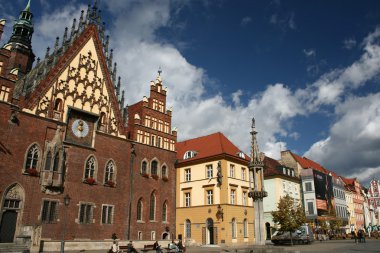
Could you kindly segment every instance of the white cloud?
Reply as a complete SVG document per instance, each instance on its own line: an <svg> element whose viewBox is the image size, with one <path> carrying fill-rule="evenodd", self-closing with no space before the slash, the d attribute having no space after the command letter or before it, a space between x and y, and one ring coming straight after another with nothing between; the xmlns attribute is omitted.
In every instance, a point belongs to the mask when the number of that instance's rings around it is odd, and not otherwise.
<svg viewBox="0 0 380 253"><path fill-rule="evenodd" d="M354 38L348 38L343 41L343 46L345 49L350 50L354 48L355 46L356 48L357 42Z"/></svg>
<svg viewBox="0 0 380 253"><path fill-rule="evenodd" d="M352 97L336 107L337 120L331 127L328 137L315 143L305 154L307 156L319 162L325 166L343 175L365 175L369 176L373 174L374 170L368 170L378 167L380 163L380 105L380 92L363 97Z"/></svg>
<svg viewBox="0 0 380 253"><path fill-rule="evenodd" d="M315 57L316 55L316 50L314 49L303 49L303 53L304 53L306 57Z"/></svg>
<svg viewBox="0 0 380 253"><path fill-rule="evenodd" d="M247 16L243 18L242 17L241 24L243 26L245 26L252 22L252 18L248 16Z"/></svg>

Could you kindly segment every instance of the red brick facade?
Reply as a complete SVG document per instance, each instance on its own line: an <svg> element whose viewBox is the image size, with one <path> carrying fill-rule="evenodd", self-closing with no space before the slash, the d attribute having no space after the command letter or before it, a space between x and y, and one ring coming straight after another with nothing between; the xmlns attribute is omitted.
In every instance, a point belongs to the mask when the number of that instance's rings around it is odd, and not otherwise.
<svg viewBox="0 0 380 253"><path fill-rule="evenodd" d="M171 132L171 111L166 111L166 92L160 83L152 84L149 98L130 107L128 111L129 121L122 115L123 108L112 81L112 74L107 66L111 58L105 58L102 40L99 36L99 26L88 24L71 42L55 62L51 72L38 81L31 91L23 92L19 90L14 92L15 87L20 87L38 71L38 65L29 72L29 65L35 56L31 51L28 57L16 47L11 50L0 49L0 60L2 67L0 74L0 88L4 87L9 88L6 98L4 89L0 95L0 242L9 242L24 238L30 239L32 245L38 245L41 240L62 240L62 231L66 229L65 240L99 240L110 239L114 232L118 238L135 240L170 239L175 233L175 152L176 132ZM40 103L41 94L48 89L54 75L67 66L67 60L73 58L79 49L90 37L94 39L98 57L108 90L112 89L107 105L113 108L116 130L102 131L99 126L101 115L64 105L61 113L66 112L68 119L54 115L56 109L54 104L50 104L48 113L44 114L31 110L36 103ZM135 123L134 116L137 112L142 120L148 115L157 119L157 124L166 122L166 128L148 126L141 120ZM10 66L18 63L24 66L22 70L29 73L23 78L9 74ZM137 130L142 130L156 137L155 142L143 143L137 137ZM83 131L83 126L89 134L82 137L75 137L74 130ZM68 206L63 205L66 194L71 198ZM146 174L141 172L143 161L147 164ZM88 121L89 126L82 125L87 118L94 119ZM154 107L153 99L163 108ZM111 122L107 122L107 129L111 129ZM112 175L109 171L108 165L112 165ZM164 139L172 145L164 145ZM139 219L137 213L138 205L140 209ZM49 150L54 154L51 158ZM49 103L54 102L53 97Z"/></svg>

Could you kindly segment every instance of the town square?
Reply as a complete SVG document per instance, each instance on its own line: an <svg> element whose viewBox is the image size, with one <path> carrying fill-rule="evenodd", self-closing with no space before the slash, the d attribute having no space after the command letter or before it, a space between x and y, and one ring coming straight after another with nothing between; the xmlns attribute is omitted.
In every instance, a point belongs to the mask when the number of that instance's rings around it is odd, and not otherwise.
<svg viewBox="0 0 380 253"><path fill-rule="evenodd" d="M331 2L220 0L211 1L151 0L75 0L59 1L37 0L17 0L0 2L0 252L93 252L290 252L380 252L380 85L380 3L374 0Z"/></svg>

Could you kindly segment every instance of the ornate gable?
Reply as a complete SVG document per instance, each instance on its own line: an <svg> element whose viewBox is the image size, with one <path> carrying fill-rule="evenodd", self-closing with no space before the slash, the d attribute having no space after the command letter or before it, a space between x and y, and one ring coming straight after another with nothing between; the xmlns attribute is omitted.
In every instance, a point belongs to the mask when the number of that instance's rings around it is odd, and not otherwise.
<svg viewBox="0 0 380 253"><path fill-rule="evenodd" d="M115 92L118 96L119 90L115 91L115 86L112 81L115 81L115 75L109 71L109 66L110 60L105 57L96 25L90 24L60 58L55 66L51 69L46 77L35 88L26 101L23 111L65 122L69 124L70 110L76 109L84 113L88 112L93 116L97 116L96 125L96 129L116 136L124 137L124 124L122 115L120 109L124 110L123 103L118 101ZM117 89L121 86L119 83Z"/></svg>

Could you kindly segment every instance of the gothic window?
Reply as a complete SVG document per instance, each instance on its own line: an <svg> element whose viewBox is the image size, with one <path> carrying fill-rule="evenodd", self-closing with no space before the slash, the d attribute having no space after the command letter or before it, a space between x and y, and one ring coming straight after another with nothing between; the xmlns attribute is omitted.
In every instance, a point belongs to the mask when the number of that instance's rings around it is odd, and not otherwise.
<svg viewBox="0 0 380 253"><path fill-rule="evenodd" d="M26 161L24 169L26 171L29 169L37 169L37 165L40 154L40 152L38 146L35 144L29 148L29 149L27 153Z"/></svg>
<svg viewBox="0 0 380 253"><path fill-rule="evenodd" d="M167 167L164 165L161 167L161 171L162 177L168 177Z"/></svg>
<svg viewBox="0 0 380 253"><path fill-rule="evenodd" d="M143 209L143 205L141 197L138 201L137 206L137 221L142 221Z"/></svg>
<svg viewBox="0 0 380 253"><path fill-rule="evenodd" d="M88 224L92 223L93 211L93 206L92 204L82 203L81 205L80 203L79 216L79 223L84 224Z"/></svg>
<svg viewBox="0 0 380 253"><path fill-rule="evenodd" d="M151 162L151 174L153 175L157 175L158 173L157 174L158 162L155 160Z"/></svg>
<svg viewBox="0 0 380 253"><path fill-rule="evenodd" d="M102 224L113 224L113 218L114 210L114 206L110 205L103 205L102 208Z"/></svg>
<svg viewBox="0 0 380 253"><path fill-rule="evenodd" d="M153 221L155 220L155 216L156 200L155 194L153 191L150 197L150 207L149 218L152 222Z"/></svg>
<svg viewBox="0 0 380 253"><path fill-rule="evenodd" d="M235 239L236 237L236 220L237 219L233 218L231 224L231 228L232 232L231 230L232 238Z"/></svg>
<svg viewBox="0 0 380 253"><path fill-rule="evenodd" d="M106 166L105 171L105 182L103 183L110 185L115 183L115 177L114 179L115 171L115 166L113 162L114 161L109 161Z"/></svg>
<svg viewBox="0 0 380 253"><path fill-rule="evenodd" d="M58 203L57 201L45 200L44 199L43 204L41 217L41 221L44 223L52 223L56 222L57 218L57 213Z"/></svg>
<svg viewBox="0 0 380 253"><path fill-rule="evenodd" d="M165 201L162 208L162 220L163 222L167 222L167 202Z"/></svg>
<svg viewBox="0 0 380 253"><path fill-rule="evenodd" d="M53 171L56 172L58 171L59 163L60 159L59 158L59 153L56 153L54 159L53 167Z"/></svg>
<svg viewBox="0 0 380 253"><path fill-rule="evenodd" d="M49 150L46 156L45 166L44 170L49 171L50 171L51 167L51 163L52 155L50 151Z"/></svg>
<svg viewBox="0 0 380 253"><path fill-rule="evenodd" d="M86 162L85 169L85 173L84 177L85 179L90 178L94 178L95 176L96 162L95 157L91 156Z"/></svg>
<svg viewBox="0 0 380 253"><path fill-rule="evenodd" d="M141 167L141 174L144 174L142 175L147 174L147 162L145 161L143 161Z"/></svg>
<svg viewBox="0 0 380 253"><path fill-rule="evenodd" d="M191 238L191 221L188 219L186 219L185 224L185 237L187 238Z"/></svg>

